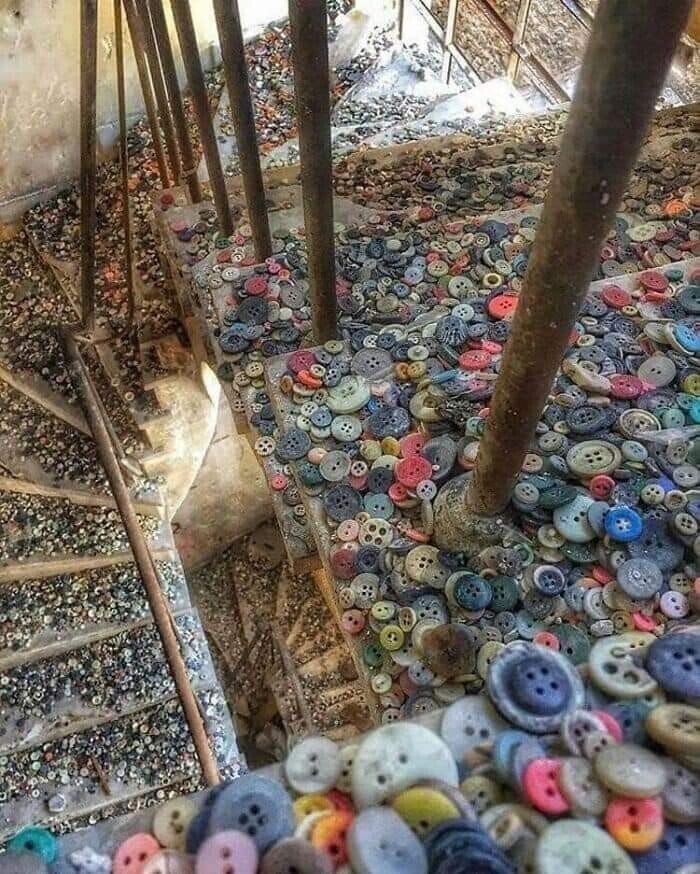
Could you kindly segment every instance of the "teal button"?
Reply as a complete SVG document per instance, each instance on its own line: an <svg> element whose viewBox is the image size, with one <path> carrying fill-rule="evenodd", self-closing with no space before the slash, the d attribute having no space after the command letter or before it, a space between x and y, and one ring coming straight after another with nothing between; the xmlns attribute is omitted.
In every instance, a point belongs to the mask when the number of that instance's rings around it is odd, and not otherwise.
<svg viewBox="0 0 700 874"><path fill-rule="evenodd" d="M57 855L57 842L54 836L46 829L31 826L22 830L11 839L8 845L9 849L15 852L31 852L37 855L48 864L53 863Z"/></svg>

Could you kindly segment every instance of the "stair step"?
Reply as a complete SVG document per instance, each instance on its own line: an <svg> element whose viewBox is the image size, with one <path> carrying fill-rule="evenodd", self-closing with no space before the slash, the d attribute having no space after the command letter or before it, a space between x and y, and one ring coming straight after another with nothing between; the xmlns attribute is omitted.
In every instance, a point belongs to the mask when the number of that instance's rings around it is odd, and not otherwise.
<svg viewBox="0 0 700 874"><path fill-rule="evenodd" d="M14 477L7 477L0 474L0 490L18 494L31 495L66 500L78 506L117 509L117 504L111 494L98 494L83 488L71 487L55 487ZM145 516L151 516L161 519L165 517L165 508L159 493L155 492L144 499L140 500L134 496L133 503L137 512Z"/></svg>
<svg viewBox="0 0 700 874"><path fill-rule="evenodd" d="M120 627L150 618L150 609L138 568L132 560L123 563L37 579L25 579L0 585L0 665L14 658L29 659L32 652L61 643L78 643L96 635L116 633ZM183 611L190 606L187 584L179 561L157 560L156 565L166 598L174 612Z"/></svg>
<svg viewBox="0 0 700 874"><path fill-rule="evenodd" d="M21 494L0 489L0 570L11 563L48 561L73 555L78 558L88 553L92 555L109 554L126 550L130 544L117 511L109 507L81 506L65 499L34 494ZM156 516L139 514L139 520L146 536L157 549L159 545L158 540L162 535L162 522Z"/></svg>
<svg viewBox="0 0 700 874"><path fill-rule="evenodd" d="M53 819L49 806L56 807L60 800L66 807L57 817L63 820L87 815L103 807L128 800L163 786L196 777L200 772L183 712L176 697L135 714L116 718L109 722L0 758L0 845L27 823L50 824Z"/></svg>
<svg viewBox="0 0 700 874"><path fill-rule="evenodd" d="M15 583L23 580L44 579L64 574L81 573L85 571L118 565L134 561L131 551L116 551L110 554L73 555L54 556L49 559L41 558L0 564L0 585L7 583ZM151 553L156 560L171 560L175 554L174 547L151 549Z"/></svg>
<svg viewBox="0 0 700 874"><path fill-rule="evenodd" d="M50 385L37 374L27 371L17 375L4 367L0 366L0 382L4 382L36 404L42 407L74 430L80 432L88 437L92 436L89 426L78 404L68 402L65 395L55 392ZM66 380L69 379L66 373Z"/></svg>
<svg viewBox="0 0 700 874"><path fill-rule="evenodd" d="M166 700L176 692L156 625L149 618L116 631L101 632L80 641L63 641L36 651L21 654L0 665L0 700L3 717L0 723L0 754L13 752L108 721L118 716L139 711L157 701ZM174 615L175 628L193 686L211 686L216 680L199 619L194 610Z"/></svg>

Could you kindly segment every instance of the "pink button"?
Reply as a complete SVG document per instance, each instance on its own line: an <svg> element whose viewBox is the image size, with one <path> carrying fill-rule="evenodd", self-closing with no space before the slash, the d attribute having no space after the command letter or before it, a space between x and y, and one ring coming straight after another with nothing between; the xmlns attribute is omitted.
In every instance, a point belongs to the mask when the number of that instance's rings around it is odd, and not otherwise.
<svg viewBox="0 0 700 874"><path fill-rule="evenodd" d="M617 741L622 743L623 737L622 728L616 719L608 712L601 710L595 710L591 712L604 723L607 732Z"/></svg>
<svg viewBox="0 0 700 874"><path fill-rule="evenodd" d="M272 476L270 480L270 485L272 489L276 491L281 491L287 487L289 480L283 473L279 473Z"/></svg>
<svg viewBox="0 0 700 874"><path fill-rule="evenodd" d="M553 633L546 631L539 631L534 637L533 642L538 645L542 646L553 651L559 651L560 647L560 641Z"/></svg>
<svg viewBox="0 0 700 874"><path fill-rule="evenodd" d="M344 547L334 552L331 556L331 564L335 575L342 579L352 579L356 574L355 552L347 547Z"/></svg>
<svg viewBox="0 0 700 874"><path fill-rule="evenodd" d="M246 280L245 285L245 289L247 293L253 296L259 296L266 293L268 286L267 279L261 275L255 275Z"/></svg>
<svg viewBox="0 0 700 874"><path fill-rule="evenodd" d="M638 611L634 611L631 616L635 629L639 631L653 632L656 627L655 621L651 618Z"/></svg>
<svg viewBox="0 0 700 874"><path fill-rule="evenodd" d="M477 371L488 367L491 362L491 356L486 350L472 350L462 353L459 357L459 363L461 367L467 370L472 370Z"/></svg>
<svg viewBox="0 0 700 874"><path fill-rule="evenodd" d="M674 619L684 618L689 612L689 603L687 597L682 593L670 590L664 593L660 599L659 606L662 613L669 618Z"/></svg>
<svg viewBox="0 0 700 874"><path fill-rule="evenodd" d="M640 278L640 283L648 290L659 292L666 290L669 285L669 280L663 273L657 272L649 272L641 274Z"/></svg>
<svg viewBox="0 0 700 874"><path fill-rule="evenodd" d="M414 489L423 479L429 479L432 475L432 466L430 462L421 456L417 455L411 457L399 459L394 469L395 475L397 480L408 489Z"/></svg>
<svg viewBox="0 0 700 874"><path fill-rule="evenodd" d="M408 497L408 492L405 486L400 483L394 482L389 488L388 493L390 498L396 503L406 501Z"/></svg>
<svg viewBox="0 0 700 874"><path fill-rule="evenodd" d="M558 776L561 765L561 760L552 758L538 758L529 763L523 774L523 787L527 800L536 808L547 815L556 815L565 813L570 809L568 802L559 789Z"/></svg>
<svg viewBox="0 0 700 874"><path fill-rule="evenodd" d="M142 874L194 874L194 862L190 857L173 850L165 850L158 853L146 862L142 870Z"/></svg>
<svg viewBox="0 0 700 874"><path fill-rule="evenodd" d="M256 845L250 837L242 832L232 831L222 831L210 837L202 844L196 857L195 874L256 874L258 860L258 853Z"/></svg>
<svg viewBox="0 0 700 874"><path fill-rule="evenodd" d="M365 625L365 618L362 611L355 609L345 610L341 617L341 627L347 632L354 635L361 633Z"/></svg>
<svg viewBox="0 0 700 874"><path fill-rule="evenodd" d="M315 363L315 359L312 353L305 350L299 350L290 354L286 362L287 367L291 372L296 374L304 370L306 370Z"/></svg>
<svg viewBox="0 0 700 874"><path fill-rule="evenodd" d="M359 534L359 523L353 519L341 521L337 528L336 532L338 539L344 542L348 542L356 540Z"/></svg>
<svg viewBox="0 0 700 874"><path fill-rule="evenodd" d="M423 448L426 441L424 436L417 432L406 434L399 442L401 457L406 458L419 455Z"/></svg>
<svg viewBox="0 0 700 874"><path fill-rule="evenodd" d="M160 846L154 837L146 833L137 833L129 838L120 845L113 859L112 868L113 874L142 874L145 863L160 851Z"/></svg>

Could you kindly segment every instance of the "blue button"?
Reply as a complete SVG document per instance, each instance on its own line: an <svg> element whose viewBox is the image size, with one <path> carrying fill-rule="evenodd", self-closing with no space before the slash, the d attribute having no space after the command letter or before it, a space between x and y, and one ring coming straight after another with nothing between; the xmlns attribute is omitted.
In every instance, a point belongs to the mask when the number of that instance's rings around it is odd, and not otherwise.
<svg viewBox="0 0 700 874"><path fill-rule="evenodd" d="M643 527L642 518L637 512L628 507L623 506L619 506L611 509L605 517L605 528L606 532L612 539L623 542L627 542L635 540L641 535Z"/></svg>
<svg viewBox="0 0 700 874"><path fill-rule="evenodd" d="M668 635L653 642L646 652L645 667L668 694L685 699L700 699L700 636L686 632L679 632Z"/></svg>
<svg viewBox="0 0 700 874"><path fill-rule="evenodd" d="M571 685L566 674L560 667L549 660L533 655L523 659L513 668L508 686L511 693L517 702L528 711L537 715L549 716L561 711L566 707L571 694Z"/></svg>

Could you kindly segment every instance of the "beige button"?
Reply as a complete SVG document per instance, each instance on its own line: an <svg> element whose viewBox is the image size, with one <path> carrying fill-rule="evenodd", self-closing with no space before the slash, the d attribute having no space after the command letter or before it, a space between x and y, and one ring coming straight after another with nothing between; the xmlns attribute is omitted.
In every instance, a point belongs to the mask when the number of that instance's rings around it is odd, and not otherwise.
<svg viewBox="0 0 700 874"><path fill-rule="evenodd" d="M658 795L663 791L667 778L666 771L662 760L653 753L636 744L618 744L608 747L599 753L593 763L595 774L603 785L616 794L631 798L650 798Z"/></svg>
<svg viewBox="0 0 700 874"><path fill-rule="evenodd" d="M480 817L490 807L501 802L503 793L500 786L493 780L483 775L473 775L465 779L460 786L461 792Z"/></svg>
<svg viewBox="0 0 700 874"><path fill-rule="evenodd" d="M162 805L155 813L152 830L155 837L163 847L178 850L184 849L187 828L197 812L197 806L190 800L184 797L174 799Z"/></svg>
<svg viewBox="0 0 700 874"><path fill-rule="evenodd" d="M647 731L652 738L672 751L693 756L700 756L700 708L684 704L664 704L651 711L647 717L645 725Z"/></svg>
<svg viewBox="0 0 700 874"><path fill-rule="evenodd" d="M578 757L563 759L563 761L557 777L560 790L569 803L575 816L590 816L597 817L602 815L607 807L608 799L606 791L601 785L595 775L591 762L584 758Z"/></svg>
<svg viewBox="0 0 700 874"><path fill-rule="evenodd" d="M636 664L634 657L639 658L656 638L651 634L643 632L629 632L600 640L593 646L589 658L589 670L590 676L595 685L611 697L629 699L642 697L653 692L657 686L656 680L645 670Z"/></svg>

